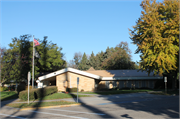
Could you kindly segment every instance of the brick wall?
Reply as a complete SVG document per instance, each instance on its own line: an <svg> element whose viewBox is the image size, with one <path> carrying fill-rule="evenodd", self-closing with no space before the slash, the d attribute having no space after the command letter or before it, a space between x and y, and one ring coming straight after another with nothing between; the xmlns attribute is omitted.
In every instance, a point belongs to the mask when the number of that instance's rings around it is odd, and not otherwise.
<svg viewBox="0 0 180 119"><path fill-rule="evenodd" d="M56 76L56 84L58 88L58 91L66 91L66 87L70 88L77 87L77 77L79 77L79 91L83 91L81 90L88 91L94 91L95 82L93 78L87 77L77 74L69 72L66 72L66 73Z"/></svg>
<svg viewBox="0 0 180 119"><path fill-rule="evenodd" d="M63 73L63 74L56 76L56 86L58 87L58 91L65 91L65 87L67 87L66 82L67 82L67 78L66 77L67 73Z"/></svg>

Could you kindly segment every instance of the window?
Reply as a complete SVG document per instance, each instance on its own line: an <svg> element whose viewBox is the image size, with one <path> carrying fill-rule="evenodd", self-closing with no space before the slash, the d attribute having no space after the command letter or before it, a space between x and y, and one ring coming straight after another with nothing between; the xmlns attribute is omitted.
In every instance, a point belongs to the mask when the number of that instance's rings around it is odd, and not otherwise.
<svg viewBox="0 0 180 119"><path fill-rule="evenodd" d="M124 81L125 83L125 87L129 86L128 85L128 81Z"/></svg>
<svg viewBox="0 0 180 119"><path fill-rule="evenodd" d="M131 81L131 88L134 88L135 84L134 85L134 81Z"/></svg>
<svg viewBox="0 0 180 119"><path fill-rule="evenodd" d="M142 81L139 81L139 87L140 89L142 85Z"/></svg>
<svg viewBox="0 0 180 119"><path fill-rule="evenodd" d="M115 80L113 83L113 87L116 87L117 85Z"/></svg>
<svg viewBox="0 0 180 119"><path fill-rule="evenodd" d="M149 87L149 81L146 81L146 87Z"/></svg>
<svg viewBox="0 0 180 119"><path fill-rule="evenodd" d="M124 82L124 87L126 87L126 81L122 81Z"/></svg>

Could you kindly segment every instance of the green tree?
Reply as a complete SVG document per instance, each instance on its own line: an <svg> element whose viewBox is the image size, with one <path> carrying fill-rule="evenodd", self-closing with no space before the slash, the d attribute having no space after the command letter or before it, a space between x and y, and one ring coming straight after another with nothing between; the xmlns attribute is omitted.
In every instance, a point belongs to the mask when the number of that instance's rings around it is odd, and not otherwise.
<svg viewBox="0 0 180 119"><path fill-rule="evenodd" d="M179 4L178 0L165 0L162 2L158 2L158 3L154 0L143 0L141 4L142 10L142 14L138 20L135 26L133 26L133 30L130 30L131 34L131 38L134 44L138 46L136 53L140 53L141 60L140 63L142 70L146 70L148 73L153 72L155 73L153 74L158 74L158 72L161 76L164 72L170 73L174 75L174 81L176 82L178 70L179 70L179 16Z"/></svg>
<svg viewBox="0 0 180 119"><path fill-rule="evenodd" d="M3 66L4 67L5 62L3 60L4 55L5 57L6 48L4 47L0 47L0 74L2 71ZM3 77L5 76L5 75L1 77L1 82L2 84L4 82L3 78L4 79ZM1 76L1 73L0 75Z"/></svg>
<svg viewBox="0 0 180 119"><path fill-rule="evenodd" d="M96 63L94 54L93 51L89 59L89 66L95 68L96 67Z"/></svg>
<svg viewBox="0 0 180 119"><path fill-rule="evenodd" d="M35 74L39 74L41 72L53 72L61 69L66 67L66 62L63 58L64 54L61 52L62 48L57 46L57 45L51 42L49 42L47 41L47 37L45 36L43 40L44 41L40 41L40 46L37 46L36 49L38 53L39 51L40 58L36 58L35 61L35 72L36 70Z"/></svg>
<svg viewBox="0 0 180 119"><path fill-rule="evenodd" d="M23 80L26 80L27 76L27 73L25 72L29 71L29 66L27 65L28 63L29 57L26 56L29 54L29 49L30 45L29 40L30 36L28 35L24 35L19 38L21 39L14 38L13 40L12 38L12 43L9 44L9 46L10 48L5 51L7 52L4 52L4 55L2 59L4 64L2 68L1 77L1 78L3 81L3 83L7 83L11 81L19 82Z"/></svg>
<svg viewBox="0 0 180 119"><path fill-rule="evenodd" d="M104 52L102 50L100 53L96 54L95 59L95 65L94 69L97 70L102 70L103 68L102 67L102 63L104 60Z"/></svg>
<svg viewBox="0 0 180 119"><path fill-rule="evenodd" d="M110 48L108 46L107 48L103 55L103 59L105 59L109 58L109 57L111 53Z"/></svg>
<svg viewBox="0 0 180 119"><path fill-rule="evenodd" d="M104 59L102 63L102 68L107 70L109 69L113 70L118 69L136 69L135 64L135 63L131 61L131 51L128 46L128 43L126 42L122 42L119 44L114 48L107 48L105 54L104 52L104 56L107 56L105 57L104 58Z"/></svg>
<svg viewBox="0 0 180 119"><path fill-rule="evenodd" d="M23 80L27 80L27 75L28 71L31 71L32 73L32 50L33 44L32 40L30 43L29 39L32 37L29 35L22 35L24 36L20 36L20 39L16 38L12 39L12 43L8 44L10 48L5 52L4 53L2 60L4 63L1 74L1 80L2 78L4 82L12 81L19 82ZM52 72L61 69L65 67L66 63L63 59L63 55L61 52L62 48L59 48L56 44L50 43L47 42L47 38L46 36L42 42L38 41L40 42L40 46L35 47L36 51L39 52L40 58L35 58L35 64L34 62L35 69L35 73L36 79L40 72Z"/></svg>
<svg viewBox="0 0 180 119"><path fill-rule="evenodd" d="M78 69L83 70L87 70L91 67L88 65L88 60L86 54L84 52L81 62L80 61L79 65Z"/></svg>
<svg viewBox="0 0 180 119"><path fill-rule="evenodd" d="M125 50L121 48L117 47L115 48L115 52L113 52L109 58L105 59L103 63L102 64L103 69L109 70L124 69L135 69L134 64L134 63L130 61L129 54L127 54Z"/></svg>

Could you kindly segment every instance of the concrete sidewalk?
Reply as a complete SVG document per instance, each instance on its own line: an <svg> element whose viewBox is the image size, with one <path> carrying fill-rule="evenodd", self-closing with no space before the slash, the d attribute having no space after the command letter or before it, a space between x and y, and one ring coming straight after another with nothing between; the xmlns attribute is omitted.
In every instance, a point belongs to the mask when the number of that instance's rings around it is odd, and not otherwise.
<svg viewBox="0 0 180 119"><path fill-rule="evenodd" d="M29 103L38 102L46 102L59 101L67 101L76 102L77 101L77 98L63 98L65 99L60 99L46 100L41 100L33 101L29 101ZM28 101L20 101L20 99L11 99L13 100L1 101L1 107L11 103L28 103ZM97 96L101 96L100 95L94 94L82 94L85 95ZM78 99L87 98L91 98L89 97L81 97L79 98ZM73 93L71 94L75 94L77 93ZM80 94L78 95L83 95L81 94Z"/></svg>

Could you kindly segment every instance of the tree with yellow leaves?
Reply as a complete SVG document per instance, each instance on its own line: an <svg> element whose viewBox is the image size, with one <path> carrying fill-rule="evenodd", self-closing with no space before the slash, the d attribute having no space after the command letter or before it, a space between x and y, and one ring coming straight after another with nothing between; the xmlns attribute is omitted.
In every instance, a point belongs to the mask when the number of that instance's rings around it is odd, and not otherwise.
<svg viewBox="0 0 180 119"><path fill-rule="evenodd" d="M161 75L166 72L174 75L175 87L176 85L177 75L179 68L179 4L178 0L165 0L162 2L156 2L156 0L143 0L140 6L142 7L141 15L137 22L135 26L133 26L133 30L130 30L131 39L138 47L136 51L136 53L140 53L140 57L141 57L140 63L142 70L146 70L148 73L153 72L155 73L153 74L159 74Z"/></svg>

